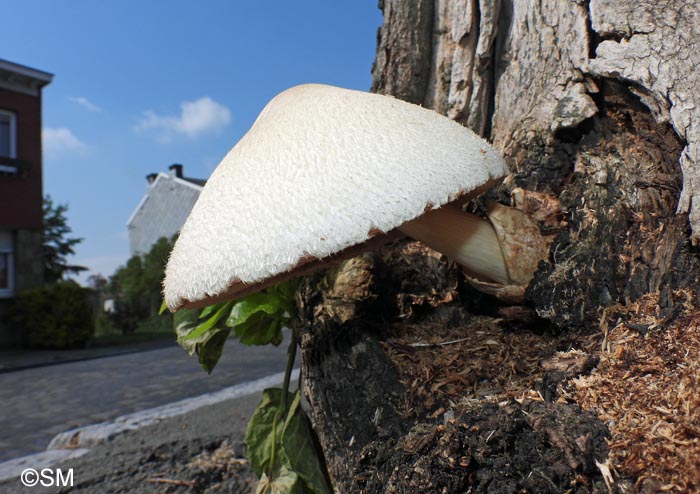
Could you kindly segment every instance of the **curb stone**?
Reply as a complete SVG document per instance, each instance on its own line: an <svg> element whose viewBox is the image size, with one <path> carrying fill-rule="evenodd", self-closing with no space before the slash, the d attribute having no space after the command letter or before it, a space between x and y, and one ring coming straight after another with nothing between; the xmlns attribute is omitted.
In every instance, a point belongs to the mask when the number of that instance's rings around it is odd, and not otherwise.
<svg viewBox="0 0 700 494"><path fill-rule="evenodd" d="M46 451L6 461L0 463L0 482L20 476L23 470L27 468L37 469L48 468L64 461L82 456L90 451L90 447L109 441L121 434L154 424L162 420L181 415L202 407L260 392L266 388L274 386L283 381L284 373L283 372L230 387L224 389L119 417L110 422L98 423L62 432L51 440ZM299 379L299 369L294 369L291 376L292 381Z"/></svg>

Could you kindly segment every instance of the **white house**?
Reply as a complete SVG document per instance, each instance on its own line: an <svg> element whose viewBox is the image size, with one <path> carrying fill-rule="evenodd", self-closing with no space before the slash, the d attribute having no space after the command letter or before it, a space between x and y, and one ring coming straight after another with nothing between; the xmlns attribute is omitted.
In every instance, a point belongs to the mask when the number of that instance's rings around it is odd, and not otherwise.
<svg viewBox="0 0 700 494"><path fill-rule="evenodd" d="M183 177L183 164L174 164L169 167L169 173L160 172L150 174L146 177L148 181L146 193L128 220L127 225L129 230L130 250L131 255L144 254L148 252L153 244L161 237L169 238L179 232L198 198L206 180Z"/></svg>

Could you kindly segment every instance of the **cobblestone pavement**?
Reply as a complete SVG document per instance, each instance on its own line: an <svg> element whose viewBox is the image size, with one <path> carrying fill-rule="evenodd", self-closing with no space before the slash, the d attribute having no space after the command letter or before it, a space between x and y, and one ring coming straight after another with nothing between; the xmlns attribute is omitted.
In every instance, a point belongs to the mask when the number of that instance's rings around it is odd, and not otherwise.
<svg viewBox="0 0 700 494"><path fill-rule="evenodd" d="M279 347L247 347L232 339L227 342L221 362L210 376L205 373L194 358L189 356L177 346L129 354L8 372L0 374L0 462L44 450L55 435L66 430L112 419L119 416L209 392L283 371L286 363L286 342Z"/></svg>
<svg viewBox="0 0 700 494"><path fill-rule="evenodd" d="M160 421L152 425L117 436L114 440L96 445L84 456L54 465L53 470L60 469L66 476L71 468L73 472L73 487L23 487L19 477L0 481L0 494L141 494L210 492L225 493L253 492L241 486L241 476L248 467L245 463L232 463L233 467L226 467L226 461L197 462L195 458L209 455L225 441L229 443L234 456L239 459L244 456L243 439L247 423L260 399L260 393L255 393L244 397L225 401ZM177 479L182 485L152 483L153 478ZM215 486L210 489L194 489L186 484L196 479L201 484ZM221 472L227 473L222 479Z"/></svg>

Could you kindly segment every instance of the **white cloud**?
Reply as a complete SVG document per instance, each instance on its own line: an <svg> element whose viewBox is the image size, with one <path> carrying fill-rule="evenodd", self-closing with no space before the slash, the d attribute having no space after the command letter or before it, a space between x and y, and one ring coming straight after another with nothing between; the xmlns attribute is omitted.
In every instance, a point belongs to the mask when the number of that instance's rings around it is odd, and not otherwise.
<svg viewBox="0 0 700 494"><path fill-rule="evenodd" d="M46 155L55 155L67 152L76 152L81 153L87 150L87 145L72 133L72 131L66 128L61 127L59 128L44 128L42 132L43 145Z"/></svg>
<svg viewBox="0 0 700 494"><path fill-rule="evenodd" d="M69 97L68 99L73 102L82 106L86 109L92 112L101 112L102 108L93 103L84 97Z"/></svg>
<svg viewBox="0 0 700 494"><path fill-rule="evenodd" d="M195 137L207 133L219 131L231 121L231 112L227 107L205 96L194 101L186 101L181 103L181 111L179 116L167 116L159 115L152 111L146 111L134 128L137 132L154 130L159 133L159 139L167 142L176 134L181 134L190 137Z"/></svg>

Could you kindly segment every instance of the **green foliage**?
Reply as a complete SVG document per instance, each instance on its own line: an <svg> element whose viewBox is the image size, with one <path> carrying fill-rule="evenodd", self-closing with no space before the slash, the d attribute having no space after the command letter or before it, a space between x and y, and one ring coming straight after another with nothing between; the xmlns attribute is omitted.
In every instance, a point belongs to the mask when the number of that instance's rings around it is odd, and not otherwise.
<svg viewBox="0 0 700 494"><path fill-rule="evenodd" d="M14 299L9 313L13 324L22 329L25 344L32 347L55 348L68 348L83 347L93 338L93 311L90 299L90 290L81 287L73 281L62 281L23 292Z"/></svg>
<svg viewBox="0 0 700 494"><path fill-rule="evenodd" d="M277 346L283 341L282 328L294 326L296 315L295 296L298 285L297 279L280 283L259 292L240 299L234 303L226 320L226 325L234 330L235 335L245 344L252 345L265 345L270 343Z"/></svg>
<svg viewBox="0 0 700 494"><path fill-rule="evenodd" d="M326 494L331 492L308 418L300 405L300 392L289 393L287 389L295 352L290 351L284 383L284 389L268 389L263 392L263 397L248 425L245 437L250 464L261 479L256 493L275 494ZM283 341L282 328L287 327L294 328L297 315L295 300L298 280L282 283L234 302L224 302L198 310L180 309L174 317L178 343L191 355L197 355L200 363L207 372L211 372L222 355L224 345L231 330L244 344L252 345L279 344ZM297 345L294 337L290 345Z"/></svg>
<svg viewBox="0 0 700 494"><path fill-rule="evenodd" d="M225 302L209 306L202 310L181 309L175 315L175 327L178 343L191 355L197 355L200 363L208 373L212 371L222 354L224 344L231 329L243 344L258 345L273 344L277 347L283 340L282 328L293 326L296 311L294 297L299 283L295 280L281 283L258 293L247 296L235 302Z"/></svg>
<svg viewBox="0 0 700 494"><path fill-rule="evenodd" d="M73 230L68 226L65 214L69 208L64 204L55 205L51 197L47 195L44 199L43 206L43 253L45 280L50 283L62 280L65 274L70 273L76 274L88 269L86 267L68 264L67 257L75 254L73 247L82 242L83 238L66 238Z"/></svg>
<svg viewBox="0 0 700 494"><path fill-rule="evenodd" d="M270 343L278 346L283 340L282 327L290 322L289 314L293 312L293 308L288 306L289 302L275 286L265 292L253 294L239 301L234 305L226 322L227 326L234 328L235 333L242 343L253 345L264 345Z"/></svg>
<svg viewBox="0 0 700 494"><path fill-rule="evenodd" d="M174 242L162 236L152 247L146 255L136 255L131 257L125 266L119 268L110 279L108 290L114 300L115 309L111 316L112 324L121 330L123 334L130 334L138 330L144 322L158 317L161 300L161 285L167 260ZM170 316L166 314L160 317L170 325Z"/></svg>
<svg viewBox="0 0 700 494"><path fill-rule="evenodd" d="M169 313L165 315L153 314L138 324L137 329L137 333L161 333L166 334L172 337L173 333L173 316Z"/></svg>
<svg viewBox="0 0 700 494"><path fill-rule="evenodd" d="M116 335L121 334L113 325L109 314L103 312L98 310L96 315L94 324L95 328L95 337L98 338L106 336Z"/></svg>
<svg viewBox="0 0 700 494"><path fill-rule="evenodd" d="M308 420L300 405L300 392L288 393L287 401L292 403L289 410L284 410L283 390L274 388L264 390L261 402L251 418L246 431L245 441L251 466L261 480L257 492L280 493L304 493L325 494L331 492L326 480L325 474L316 449L312 431Z"/></svg>
<svg viewBox="0 0 700 494"><path fill-rule="evenodd" d="M311 491L318 494L331 492L326 480L325 470L320 460L320 454L317 450L317 446L309 420L301 406L301 393L297 391L287 414L282 437L282 446L292 470L298 474Z"/></svg>
<svg viewBox="0 0 700 494"><path fill-rule="evenodd" d="M206 331L197 330L204 324L200 322L197 310L180 309L174 316L174 323L178 343L191 355L197 355L200 365L210 374L222 355L225 342L229 334L230 329L215 326L217 321L213 317L204 322L212 324Z"/></svg>

